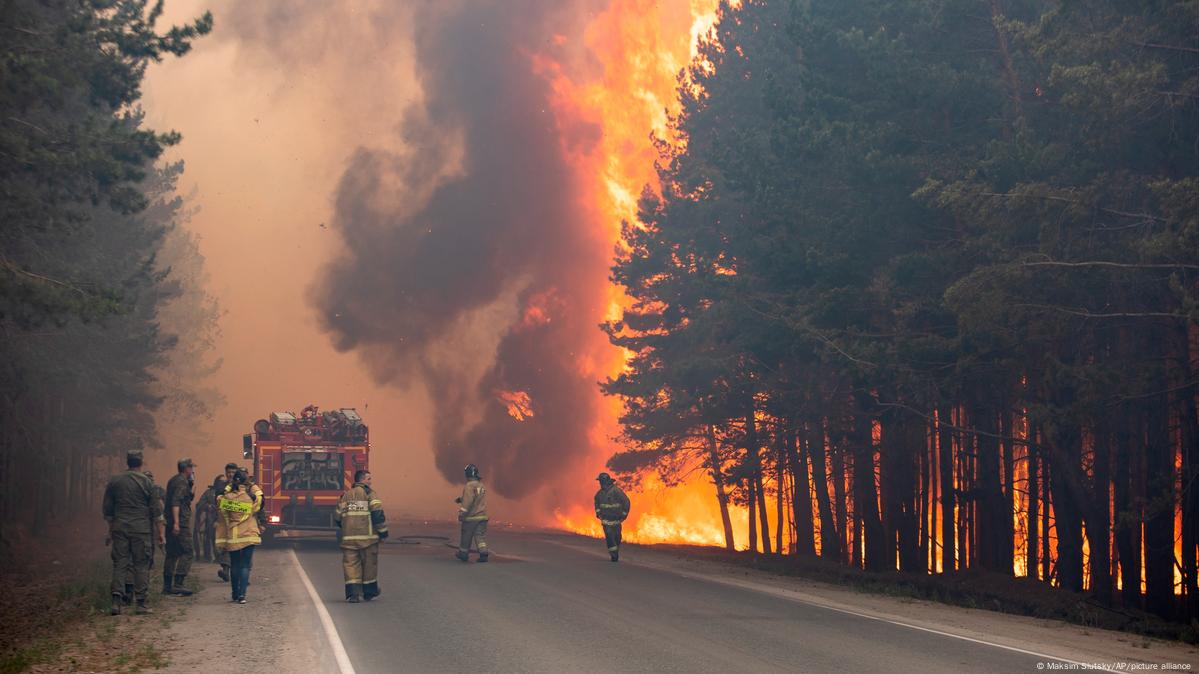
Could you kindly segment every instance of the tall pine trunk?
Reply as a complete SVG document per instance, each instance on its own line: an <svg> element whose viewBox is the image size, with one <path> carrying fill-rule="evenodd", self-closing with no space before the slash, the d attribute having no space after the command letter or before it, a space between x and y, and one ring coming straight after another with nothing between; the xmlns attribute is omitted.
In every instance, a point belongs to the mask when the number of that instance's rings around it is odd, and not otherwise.
<svg viewBox="0 0 1199 674"><path fill-rule="evenodd" d="M731 551L735 549L733 530L728 505L728 500L715 432L715 427L709 423L706 427L706 434L708 453L708 458L711 468L711 473L716 489L721 517L726 549Z"/></svg>
<svg viewBox="0 0 1199 674"><path fill-rule="evenodd" d="M762 538L762 551L766 554L771 554L771 548L766 507L767 507L763 481L763 475L760 450L760 439L758 435L754 410L751 404L750 411L745 415L747 452L751 471L750 478L756 491L757 513L760 519ZM755 516L752 508L749 513L751 519Z"/></svg>
<svg viewBox="0 0 1199 674"><path fill-rule="evenodd" d="M826 467L826 447L824 430L821 419L817 418L805 425L807 431L806 436L808 440L806 444L811 461L813 483L821 525L820 529L821 557L839 559L841 555L839 540L830 505Z"/></svg>
<svg viewBox="0 0 1199 674"><path fill-rule="evenodd" d="M786 428L783 433L792 480L792 494L791 501L796 533L796 552L800 555L815 555L814 530L811 513L811 505L809 489L809 473L806 457L800 453L797 438L798 430Z"/></svg>
<svg viewBox="0 0 1199 674"><path fill-rule="evenodd" d="M956 518L955 511L956 499L954 477L954 456L953 435L951 427L951 413L949 404L942 404L937 409L941 491L942 551L942 568L944 572L953 572L956 568Z"/></svg>
<svg viewBox="0 0 1199 674"><path fill-rule="evenodd" d="M1174 506L1173 490L1174 448L1170 438L1168 394L1161 393L1150 397L1147 401L1146 467L1144 528L1145 584L1146 610L1164 618L1173 618L1174 550L1173 546ZM1162 377L1155 386L1156 390L1163 391L1168 387Z"/></svg>
<svg viewBox="0 0 1199 674"><path fill-rule="evenodd" d="M866 570L881 571L893 567L893 561L888 560L888 552L878 505L878 494L875 482L874 467L874 445L872 437L872 419L868 412L874 406L868 394L859 392L855 396L856 407L854 417L854 495L855 515L861 519L860 534L864 540L862 565Z"/></svg>

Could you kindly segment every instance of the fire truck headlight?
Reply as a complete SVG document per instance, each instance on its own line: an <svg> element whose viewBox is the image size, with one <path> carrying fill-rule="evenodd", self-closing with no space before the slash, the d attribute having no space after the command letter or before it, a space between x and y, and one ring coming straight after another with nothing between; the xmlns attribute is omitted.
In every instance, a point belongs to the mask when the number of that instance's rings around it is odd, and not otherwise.
<svg viewBox="0 0 1199 674"><path fill-rule="evenodd" d="M281 517L277 515L273 515L269 516L269 522L273 524L276 524L281 522Z"/></svg>

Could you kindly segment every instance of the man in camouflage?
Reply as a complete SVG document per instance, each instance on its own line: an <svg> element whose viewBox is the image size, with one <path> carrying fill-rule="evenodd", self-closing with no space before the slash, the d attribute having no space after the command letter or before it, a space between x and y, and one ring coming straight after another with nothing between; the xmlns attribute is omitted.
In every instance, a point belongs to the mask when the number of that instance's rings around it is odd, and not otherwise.
<svg viewBox="0 0 1199 674"><path fill-rule="evenodd" d="M597 478L601 486L594 497L596 517L600 519L610 557L612 562L619 562L619 550L622 534L622 523L628 516L630 508L630 502L626 494L620 488L607 472L599 474Z"/></svg>
<svg viewBox="0 0 1199 674"><path fill-rule="evenodd" d="M134 573L131 566L126 575L123 602L124 607L132 605L134 594ZM159 502L159 510L165 512L165 492L161 486L156 483L152 471L146 470L142 472L152 482L155 499ZM153 570L155 563L155 546L150 547L149 569Z"/></svg>
<svg viewBox="0 0 1199 674"><path fill-rule="evenodd" d="M141 451L130 451L127 455L127 471L115 476L109 481L104 494L102 513L109 526L109 541L112 546L113 571L110 588L112 599L111 614L120 615L124 594L125 579L132 568L133 590L138 615L153 612L146 604L148 590L149 568L153 544L164 544L164 521L162 513L162 502L156 497L153 482L139 471L142 464Z"/></svg>
<svg viewBox="0 0 1199 674"><path fill-rule="evenodd" d="M486 540L488 517L486 507L485 488L482 482L478 468L472 463L465 467L464 471L467 482L462 496L455 500L459 505L458 519L461 523L460 545L456 555L459 561L469 562L469 552L473 542L478 552L478 562L483 563L489 560L489 550Z"/></svg>
<svg viewBox="0 0 1199 674"><path fill-rule="evenodd" d="M192 532L192 503L194 499L193 485L194 481L194 464L190 458L182 458L177 463L177 474L168 482L165 499L166 537L166 553L163 566L163 593L168 595L189 596L193 593L184 585L194 556Z"/></svg>
<svg viewBox="0 0 1199 674"><path fill-rule="evenodd" d="M362 599L370 601L380 594L378 583L378 554L381 541L389 536L382 501L371 487L371 474L365 469L356 470L353 486L340 497L334 516L335 521L340 529L340 544L343 554L343 568L347 602L357 603Z"/></svg>

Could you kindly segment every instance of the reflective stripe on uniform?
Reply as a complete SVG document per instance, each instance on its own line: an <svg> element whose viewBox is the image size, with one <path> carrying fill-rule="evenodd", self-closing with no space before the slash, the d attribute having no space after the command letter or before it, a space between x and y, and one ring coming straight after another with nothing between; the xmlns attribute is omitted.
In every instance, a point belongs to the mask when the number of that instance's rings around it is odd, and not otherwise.
<svg viewBox="0 0 1199 674"><path fill-rule="evenodd" d="M214 539L216 544L235 544L245 542L261 543L261 538L257 535L251 535L253 536L228 538L229 539L218 538Z"/></svg>
<svg viewBox="0 0 1199 674"><path fill-rule="evenodd" d="M252 509L252 504L228 499L220 499L220 507L222 510L244 514L250 514Z"/></svg>
<svg viewBox="0 0 1199 674"><path fill-rule="evenodd" d="M614 521L600 519L602 524L608 526L612 526L617 525L623 522L619 520L612 520Z"/></svg>
<svg viewBox="0 0 1199 674"><path fill-rule="evenodd" d="M621 508L620 504L601 503L599 506L601 508Z"/></svg>
<svg viewBox="0 0 1199 674"><path fill-rule="evenodd" d="M374 535L353 535L349 536L342 536L341 539L343 541L360 540L376 540L378 536Z"/></svg>
<svg viewBox="0 0 1199 674"><path fill-rule="evenodd" d="M470 522L474 522L487 521L489 517L485 515L483 516L472 516L464 517L463 521Z"/></svg>

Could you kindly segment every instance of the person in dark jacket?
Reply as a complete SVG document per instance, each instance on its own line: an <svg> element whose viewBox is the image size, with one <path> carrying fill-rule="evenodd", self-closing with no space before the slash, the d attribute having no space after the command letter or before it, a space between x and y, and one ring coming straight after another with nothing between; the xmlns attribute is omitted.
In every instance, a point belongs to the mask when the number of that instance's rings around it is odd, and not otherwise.
<svg viewBox="0 0 1199 674"><path fill-rule="evenodd" d="M622 536L622 523L628 516L630 508L630 502L627 496L608 473L604 472L597 477L600 487L595 496L595 508L596 516L601 522L612 563L619 561L619 548Z"/></svg>

